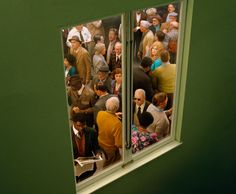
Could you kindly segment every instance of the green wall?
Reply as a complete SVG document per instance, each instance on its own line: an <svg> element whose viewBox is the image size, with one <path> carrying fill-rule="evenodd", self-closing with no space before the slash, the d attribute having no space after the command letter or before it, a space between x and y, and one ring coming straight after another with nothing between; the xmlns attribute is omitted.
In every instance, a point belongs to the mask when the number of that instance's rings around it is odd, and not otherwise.
<svg viewBox="0 0 236 194"><path fill-rule="evenodd" d="M70 149L67 114L66 109L66 100L63 76L62 54L59 29L66 25L72 25L81 21L103 17L129 10L165 2L167 0L134 0L130 1L124 0L115 1L103 0L98 1L52 0L31 1L27 0L9 0L0 2L0 32L1 36L0 59L1 68L0 75L1 80L0 111L0 122L1 126L0 135L1 140L0 165L0 193L7 194L71 194L75 193L72 163L72 155ZM97 194L118 194L123 193L127 194L186 193L236 193L236 172L235 146L236 126L235 122L236 108L235 101L236 97L235 84L236 71L235 58L236 27L235 20L235 9L236 3L232 0L219 2L211 0L195 0L194 7L188 73L184 112L182 135L183 144L170 152L95 192Z"/></svg>

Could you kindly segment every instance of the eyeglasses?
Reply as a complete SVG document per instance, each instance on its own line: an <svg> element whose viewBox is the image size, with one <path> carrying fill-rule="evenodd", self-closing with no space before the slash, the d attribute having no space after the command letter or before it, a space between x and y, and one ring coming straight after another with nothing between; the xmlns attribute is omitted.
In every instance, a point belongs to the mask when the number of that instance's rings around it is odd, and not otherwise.
<svg viewBox="0 0 236 194"><path fill-rule="evenodd" d="M141 99L139 98L134 98L134 100L141 101Z"/></svg>

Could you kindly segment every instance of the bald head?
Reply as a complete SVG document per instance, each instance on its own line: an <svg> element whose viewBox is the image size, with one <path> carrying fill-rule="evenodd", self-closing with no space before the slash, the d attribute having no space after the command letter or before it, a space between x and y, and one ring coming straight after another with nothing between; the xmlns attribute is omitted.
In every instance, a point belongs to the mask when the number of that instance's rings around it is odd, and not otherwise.
<svg viewBox="0 0 236 194"><path fill-rule="evenodd" d="M179 27L179 23L177 21L173 21L171 22L170 23L170 29L178 29Z"/></svg>

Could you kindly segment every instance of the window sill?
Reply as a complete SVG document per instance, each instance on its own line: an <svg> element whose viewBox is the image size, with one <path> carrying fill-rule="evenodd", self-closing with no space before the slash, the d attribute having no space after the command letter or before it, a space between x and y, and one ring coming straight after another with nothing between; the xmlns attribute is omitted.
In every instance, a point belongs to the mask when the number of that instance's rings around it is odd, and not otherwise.
<svg viewBox="0 0 236 194"><path fill-rule="evenodd" d="M139 154L133 156L133 160L122 166L121 167L121 163L119 163L111 168L106 169L101 175L103 175L101 178L100 174L96 175L95 176L92 180L86 180L86 182L80 183L76 185L77 194L86 194L91 193L100 188L127 174L128 173L149 162L164 154L169 151L178 146L182 143L177 141L173 140L168 143L162 146L158 149L157 149L153 147L150 148L148 154L147 152L142 152ZM144 158L142 153L144 153L145 157Z"/></svg>

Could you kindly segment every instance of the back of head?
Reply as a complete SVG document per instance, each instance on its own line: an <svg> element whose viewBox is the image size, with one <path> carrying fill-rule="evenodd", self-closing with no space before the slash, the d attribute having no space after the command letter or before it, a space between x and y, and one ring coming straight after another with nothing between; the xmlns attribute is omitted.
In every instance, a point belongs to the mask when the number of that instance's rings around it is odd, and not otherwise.
<svg viewBox="0 0 236 194"><path fill-rule="evenodd" d="M106 102L106 110L112 113L116 113L116 112L119 108L119 99L116 97L113 97L109 98Z"/></svg>
<svg viewBox="0 0 236 194"><path fill-rule="evenodd" d="M94 48L95 52L95 54L101 54L103 49L105 49L105 44L101 43L97 43Z"/></svg>
<svg viewBox="0 0 236 194"><path fill-rule="evenodd" d="M164 41L165 37L165 33L161 31L157 31L156 34L157 39L161 42Z"/></svg>
<svg viewBox="0 0 236 194"><path fill-rule="evenodd" d="M160 103L162 103L166 100L167 96L168 95L164 92L159 92L161 93L157 93L153 96L152 101L152 102L155 106L159 106Z"/></svg>
<svg viewBox="0 0 236 194"><path fill-rule="evenodd" d="M151 113L145 111L145 112L142 113L140 119L139 117L139 121L140 125L146 129L149 125L153 123L154 119Z"/></svg>
<svg viewBox="0 0 236 194"><path fill-rule="evenodd" d="M141 65L143 68L150 67L151 67L151 66L153 62L151 58L150 57L146 57L146 56L142 59L141 64Z"/></svg>
<svg viewBox="0 0 236 194"><path fill-rule="evenodd" d="M95 43L96 45L98 41L101 41L101 35L99 34L95 34L93 38L93 39Z"/></svg>
<svg viewBox="0 0 236 194"><path fill-rule="evenodd" d="M96 90L102 91L103 92L107 92L108 88L107 90L107 86L100 82L99 81L96 85Z"/></svg>
<svg viewBox="0 0 236 194"><path fill-rule="evenodd" d="M83 124L87 123L86 122L86 119L84 115L85 114L77 113L75 115L74 113L71 119L73 122L79 122Z"/></svg>
<svg viewBox="0 0 236 194"><path fill-rule="evenodd" d="M80 89L82 85L82 83L81 79L78 74L71 76L70 79L70 86L75 87L78 89Z"/></svg>
<svg viewBox="0 0 236 194"><path fill-rule="evenodd" d="M67 59L67 60L71 66L75 66L76 64L76 59L73 55L69 54L67 54L67 56L66 54L64 58Z"/></svg>
<svg viewBox="0 0 236 194"><path fill-rule="evenodd" d="M161 54L161 58L162 62L166 62L165 63L169 61L170 55L169 57L169 52L166 50L164 50Z"/></svg>
<svg viewBox="0 0 236 194"><path fill-rule="evenodd" d="M112 73L113 77L117 74L122 74L122 69L120 68L115 68Z"/></svg>

